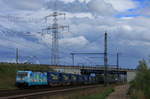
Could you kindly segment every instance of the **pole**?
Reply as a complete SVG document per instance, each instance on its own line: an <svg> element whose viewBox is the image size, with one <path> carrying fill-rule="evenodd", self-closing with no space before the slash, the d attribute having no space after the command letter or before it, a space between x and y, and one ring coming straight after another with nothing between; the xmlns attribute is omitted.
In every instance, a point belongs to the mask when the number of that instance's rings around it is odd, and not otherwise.
<svg viewBox="0 0 150 99"><path fill-rule="evenodd" d="M74 53L71 53L72 57L72 63L74 67Z"/></svg>
<svg viewBox="0 0 150 99"><path fill-rule="evenodd" d="M19 60L18 62L19 58L18 47L16 50L16 64L20 63L19 62Z"/></svg>
<svg viewBox="0 0 150 99"><path fill-rule="evenodd" d="M119 81L120 78L119 75L120 77L119 72L119 53L117 53L117 77Z"/></svg>
<svg viewBox="0 0 150 99"><path fill-rule="evenodd" d="M108 63L107 50L107 32L105 32L104 43L104 64L105 68L104 73L104 85L107 86L108 82L107 76L108 70L107 71L108 67L107 69Z"/></svg>
<svg viewBox="0 0 150 99"><path fill-rule="evenodd" d="M73 70L74 74L77 73L75 71L74 60L74 53L71 53L72 57L72 62L74 69L73 68L74 72Z"/></svg>

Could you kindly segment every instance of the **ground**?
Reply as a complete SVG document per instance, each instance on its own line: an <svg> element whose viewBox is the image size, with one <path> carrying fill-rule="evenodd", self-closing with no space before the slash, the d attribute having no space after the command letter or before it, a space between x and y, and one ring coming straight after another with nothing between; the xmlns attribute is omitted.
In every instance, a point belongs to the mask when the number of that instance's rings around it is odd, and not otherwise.
<svg viewBox="0 0 150 99"><path fill-rule="evenodd" d="M127 94L129 87L129 85L125 84L127 85L120 85L115 87L115 91L108 96L107 99L129 99L129 96Z"/></svg>

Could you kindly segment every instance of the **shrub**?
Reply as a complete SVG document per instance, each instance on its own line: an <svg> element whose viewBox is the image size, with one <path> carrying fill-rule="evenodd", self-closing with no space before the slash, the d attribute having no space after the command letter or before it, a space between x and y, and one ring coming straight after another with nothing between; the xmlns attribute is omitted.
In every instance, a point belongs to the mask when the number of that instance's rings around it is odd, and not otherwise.
<svg viewBox="0 0 150 99"><path fill-rule="evenodd" d="M141 97L143 98L138 98L140 99L144 99L144 97L147 99L149 99L150 96L149 92L150 94L150 70L148 68L147 64L145 60L141 60L143 61L139 61L139 64L137 68L137 71L135 79L131 82L130 83L130 92L133 99L133 97L136 99L139 99L137 98L134 97Z"/></svg>

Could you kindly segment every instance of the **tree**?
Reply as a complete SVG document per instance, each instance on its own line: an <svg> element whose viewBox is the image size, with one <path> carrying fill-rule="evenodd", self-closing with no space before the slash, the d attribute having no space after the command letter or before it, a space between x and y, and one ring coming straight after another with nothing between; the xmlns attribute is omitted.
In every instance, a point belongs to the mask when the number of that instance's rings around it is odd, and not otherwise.
<svg viewBox="0 0 150 99"><path fill-rule="evenodd" d="M133 88L134 92L135 93L142 92L146 98L147 99L149 99L150 95L149 92L150 94L150 70L148 68L147 64L145 60L141 60L140 62L139 60L139 64L137 68L137 73L136 74L135 81L134 79L131 83L131 87Z"/></svg>

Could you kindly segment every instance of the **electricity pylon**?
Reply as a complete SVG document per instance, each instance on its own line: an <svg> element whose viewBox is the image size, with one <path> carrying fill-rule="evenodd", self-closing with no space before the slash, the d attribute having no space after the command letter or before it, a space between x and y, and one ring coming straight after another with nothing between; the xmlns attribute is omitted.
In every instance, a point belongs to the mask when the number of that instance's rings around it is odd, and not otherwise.
<svg viewBox="0 0 150 99"><path fill-rule="evenodd" d="M47 27L45 30L50 31L51 31L52 35L52 40L51 55L51 64L54 65L59 65L59 29L65 30L63 29L68 28L68 32L69 30L69 26L61 25L61 27L58 23L58 18L56 17L61 16L63 15L65 20L65 13L60 13L56 11L53 12L53 13L45 17L46 18L46 22L48 18L52 17L53 19L53 24L52 25Z"/></svg>

